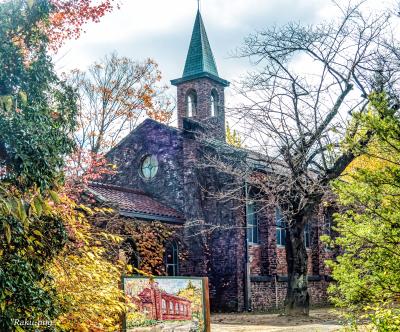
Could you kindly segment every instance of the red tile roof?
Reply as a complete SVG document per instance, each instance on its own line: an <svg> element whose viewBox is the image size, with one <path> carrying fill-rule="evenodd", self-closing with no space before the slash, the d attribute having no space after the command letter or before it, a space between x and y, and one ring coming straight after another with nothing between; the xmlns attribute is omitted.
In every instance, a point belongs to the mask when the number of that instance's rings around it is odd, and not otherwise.
<svg viewBox="0 0 400 332"><path fill-rule="evenodd" d="M143 214L151 216L158 216L176 219L183 222L184 218L180 212L172 208L168 207L148 196L142 191L101 183L90 183L89 188L93 193L93 194L110 203L116 204L119 208L122 211L134 214Z"/></svg>

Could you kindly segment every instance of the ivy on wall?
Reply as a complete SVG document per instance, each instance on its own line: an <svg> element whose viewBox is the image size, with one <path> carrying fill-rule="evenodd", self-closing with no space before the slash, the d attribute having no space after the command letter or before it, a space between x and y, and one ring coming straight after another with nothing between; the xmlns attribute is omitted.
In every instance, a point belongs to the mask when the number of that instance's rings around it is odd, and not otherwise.
<svg viewBox="0 0 400 332"><path fill-rule="evenodd" d="M158 276L166 275L165 262L165 252L167 245L173 241L177 242L179 249L179 262L182 263L187 259L188 254L180 234L182 230L182 226L169 225L158 221L143 221L119 216L117 211L105 215L95 215L91 217L94 223L108 232L122 237L125 241L129 240L134 241L136 253L139 259L138 266L133 266L132 272L134 273ZM108 248L110 253L114 258L119 257L123 246Z"/></svg>

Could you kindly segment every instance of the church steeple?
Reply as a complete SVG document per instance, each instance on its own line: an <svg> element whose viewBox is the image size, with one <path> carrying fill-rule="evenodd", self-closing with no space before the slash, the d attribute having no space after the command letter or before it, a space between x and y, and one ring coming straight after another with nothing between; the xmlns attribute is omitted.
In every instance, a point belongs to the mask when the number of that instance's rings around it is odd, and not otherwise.
<svg viewBox="0 0 400 332"><path fill-rule="evenodd" d="M191 39L183 73L182 78L173 80L172 79L171 84L176 85L185 81L201 77L208 77L217 81L224 86L229 86L229 82L219 77L219 76L215 60L207 35L203 20L200 12L198 9L193 29Z"/></svg>
<svg viewBox="0 0 400 332"><path fill-rule="evenodd" d="M214 58L208 39L207 35L201 15L199 10L196 16L196 19L194 25L190 44L187 56L184 70L183 77L187 77L192 75L201 74L205 72L218 77L218 73Z"/></svg>
<svg viewBox="0 0 400 332"><path fill-rule="evenodd" d="M177 104L178 114L178 124L179 128L183 128L183 122L184 118L193 118L202 122L209 130L210 135L225 140L224 88L229 86L229 82L219 77L215 60L207 35L203 20L200 12L198 9L195 21L182 77L178 79L171 80L171 84L177 86L178 92Z"/></svg>

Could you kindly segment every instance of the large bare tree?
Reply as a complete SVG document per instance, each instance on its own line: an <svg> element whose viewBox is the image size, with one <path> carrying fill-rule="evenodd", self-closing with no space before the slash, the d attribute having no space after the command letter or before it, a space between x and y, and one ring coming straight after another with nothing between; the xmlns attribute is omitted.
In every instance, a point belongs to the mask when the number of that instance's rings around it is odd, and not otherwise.
<svg viewBox="0 0 400 332"><path fill-rule="evenodd" d="M383 12L370 13L365 10L367 1L355 4L348 3L344 6L336 3L332 12L338 11L337 19L317 25L305 26L299 23L292 23L279 27L273 27L249 36L240 50L240 56L250 58L256 69L237 87L245 102L230 114L241 122L243 128L242 133L246 138L245 144L261 151L268 163L268 171L251 176L252 168L242 174L250 184L261 189L265 195L259 197L259 203L264 208L273 203L279 205L286 221L286 257L288 269L288 283L285 304L287 314L308 314L309 300L307 277L307 254L304 242L304 226L320 204L331 180L339 177L356 155L344 143L346 135L359 135L359 145L367 144L373 133L361 131L352 115L368 110L368 99L371 93L385 91L392 97L396 97L396 83L398 78L399 60L394 51L399 49L399 45L393 36L390 14Z"/></svg>

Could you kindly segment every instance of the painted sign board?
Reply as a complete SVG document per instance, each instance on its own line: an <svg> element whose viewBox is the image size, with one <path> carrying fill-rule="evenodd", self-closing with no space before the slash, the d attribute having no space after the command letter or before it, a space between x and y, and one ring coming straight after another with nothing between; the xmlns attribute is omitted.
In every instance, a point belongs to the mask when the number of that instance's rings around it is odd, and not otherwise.
<svg viewBox="0 0 400 332"><path fill-rule="evenodd" d="M208 278L184 277L157 277L151 278L139 276L131 276L129 277L123 277L123 288L129 304L129 310L126 315L124 323L124 331L131 332L154 331L205 332L210 332L210 310L209 299Z"/></svg>

